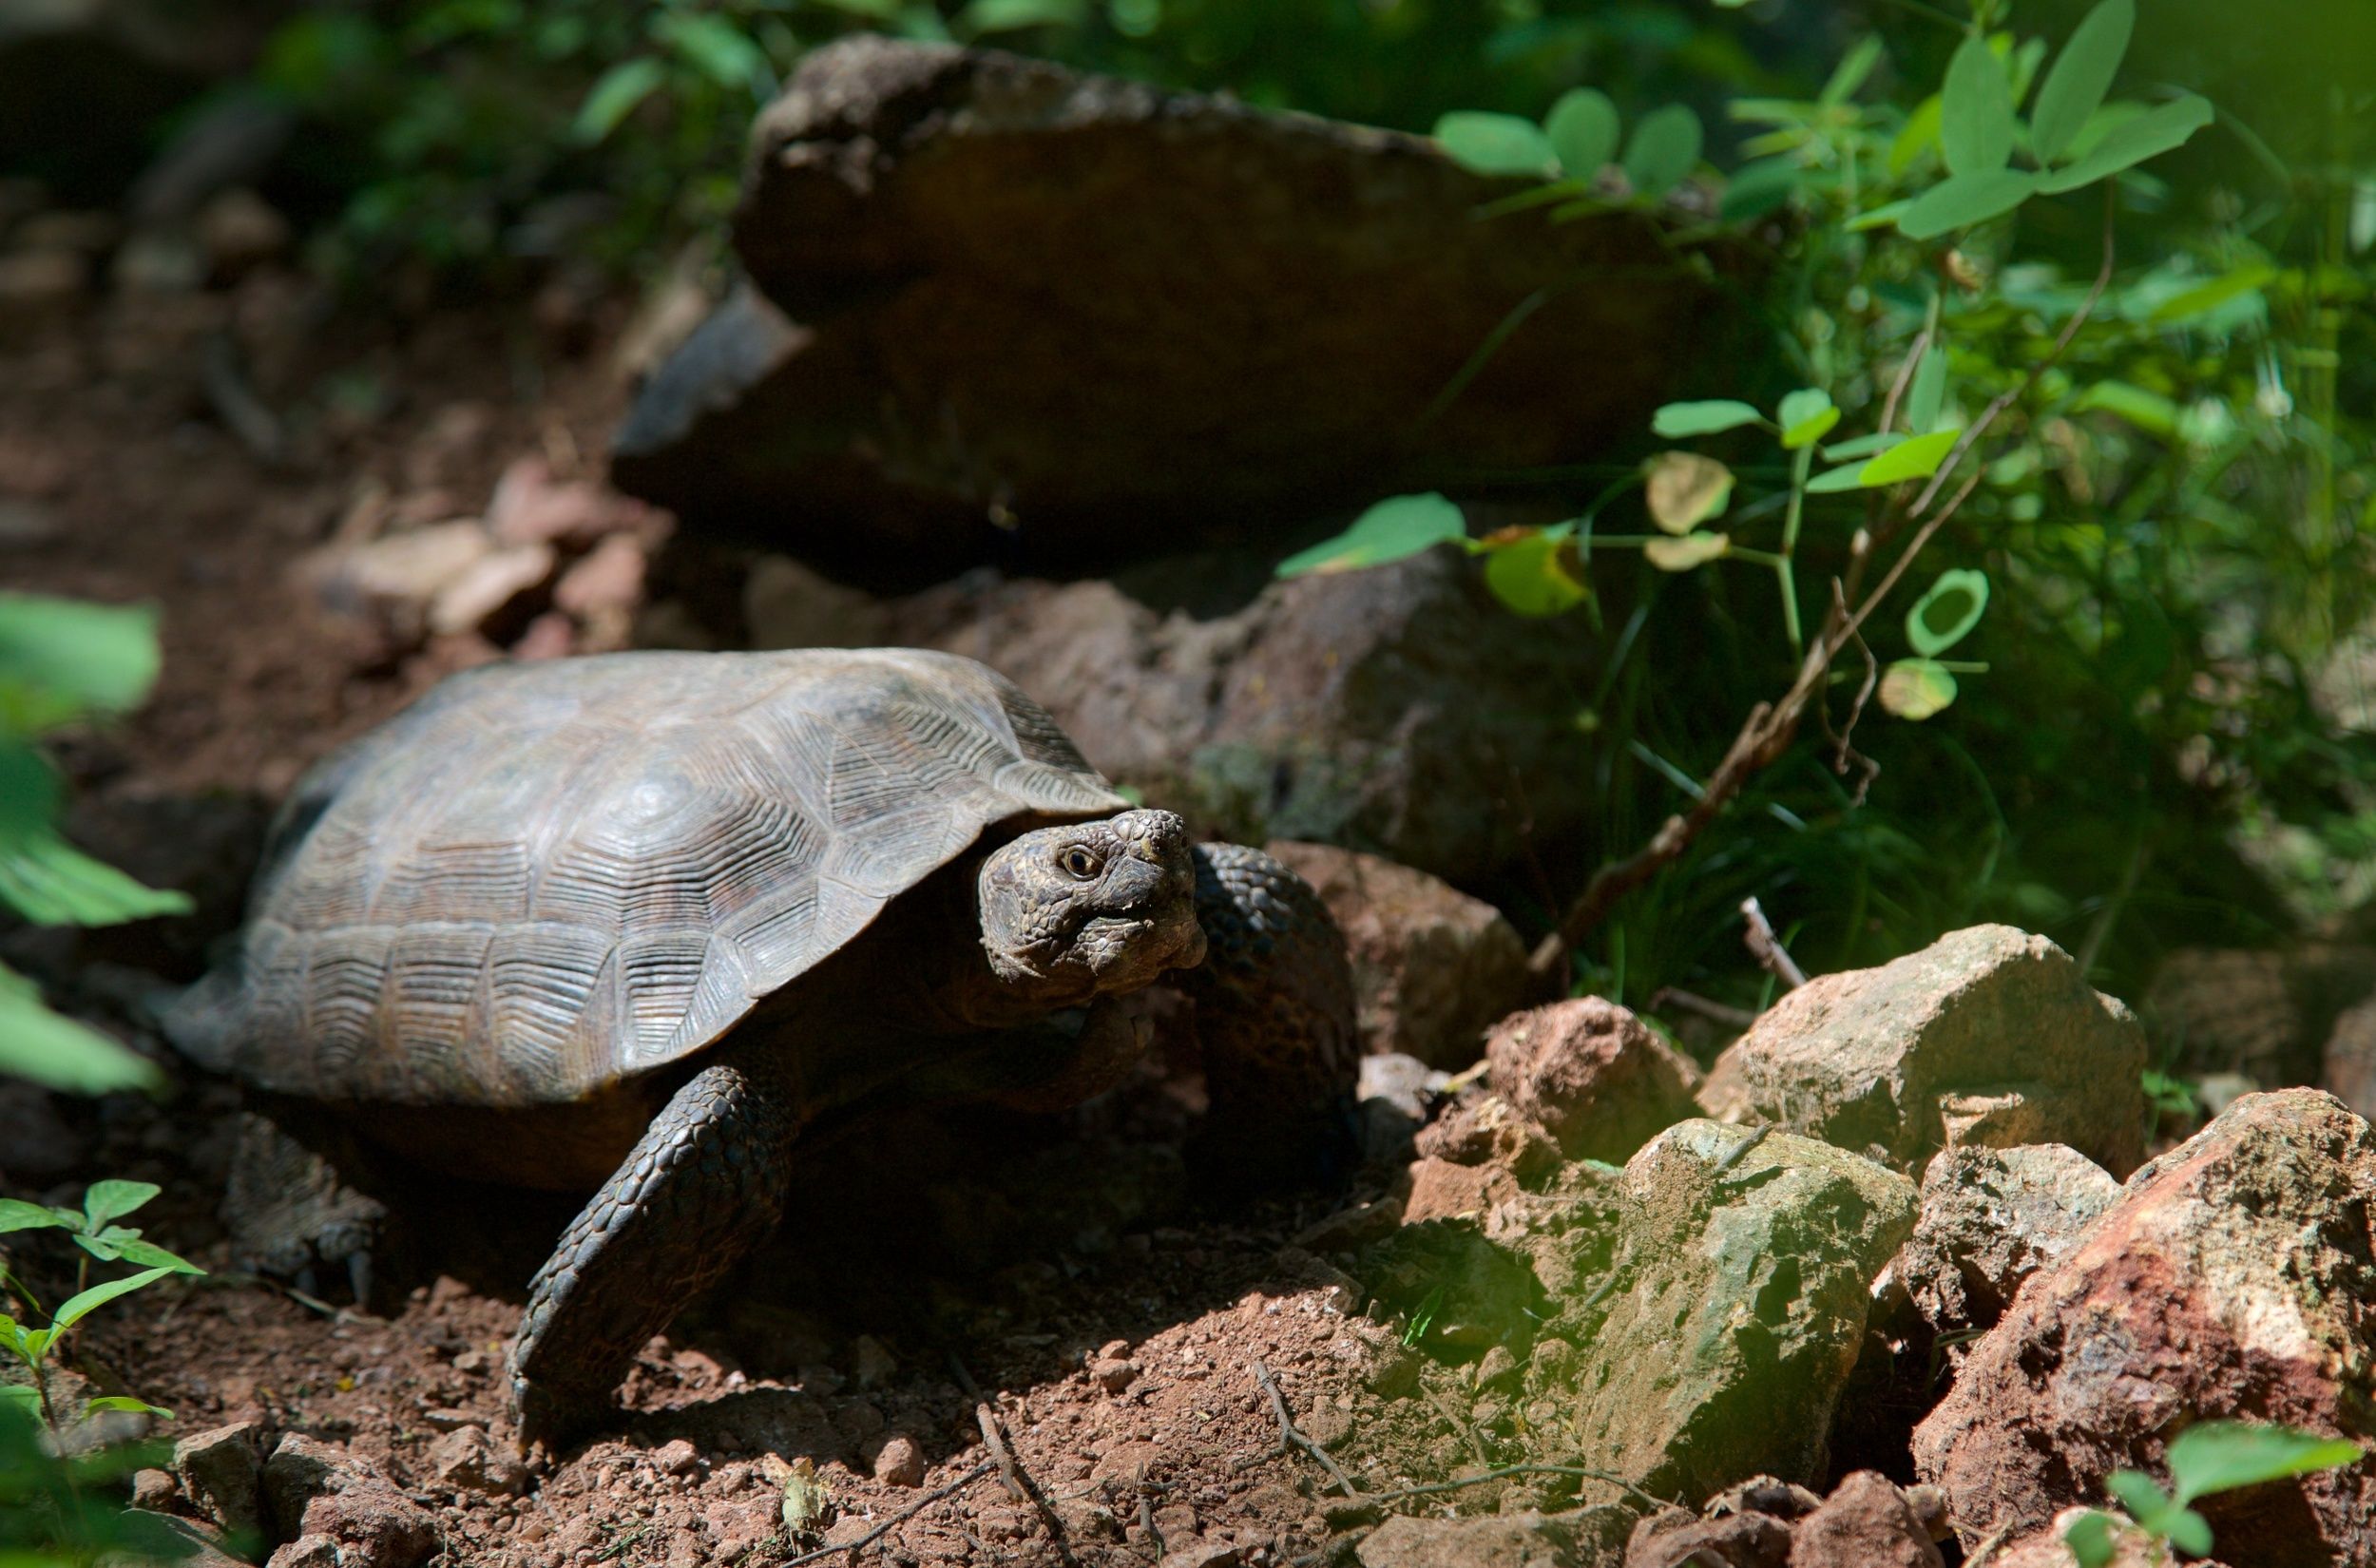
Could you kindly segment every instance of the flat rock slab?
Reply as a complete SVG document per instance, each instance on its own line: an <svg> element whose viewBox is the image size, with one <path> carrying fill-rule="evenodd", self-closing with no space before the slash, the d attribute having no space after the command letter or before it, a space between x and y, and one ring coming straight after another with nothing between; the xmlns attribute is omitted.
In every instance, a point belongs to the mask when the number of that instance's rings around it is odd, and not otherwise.
<svg viewBox="0 0 2376 1568"><path fill-rule="evenodd" d="M1885 966L1816 977L1777 1002L1713 1066L1700 1101L1719 1119L1775 1123L1916 1174L1944 1147L2065 1143L2119 1177L2142 1158L2144 1033L2125 1005L2090 988L2075 961L2050 941L2002 925L1967 927Z"/></svg>
<svg viewBox="0 0 2376 1568"><path fill-rule="evenodd" d="M2166 1441L2197 1420L2234 1419L2280 1423L2366 1442L2376 1434L2376 1132L2329 1095L2298 1089L2244 1097L2192 1139L2139 1170L2075 1252L2026 1286L2003 1320L1974 1347L1948 1396L1916 1430L1913 1454L1924 1479L1943 1486L1966 1535L2041 1530L2064 1507L2100 1500L2105 1477L2123 1466L2163 1475ZM2366 1464L2199 1500L2223 1558L2271 1568L2376 1560L2376 1481Z"/></svg>
<svg viewBox="0 0 2376 1568"><path fill-rule="evenodd" d="M1642 1148L1623 1170L1615 1270L1543 1329L1585 1348L1577 1367L1537 1381L1529 1395L1562 1406L1557 1441L1582 1464L1616 1474L1656 1495L1697 1501L1757 1475L1808 1484L1822 1479L1832 1415L1864 1337L1870 1284L1911 1232L1917 1213L1914 1184L1873 1161L1790 1133L1753 1133L1697 1118L1670 1128Z"/></svg>
<svg viewBox="0 0 2376 1568"><path fill-rule="evenodd" d="M1096 76L994 51L858 38L814 51L757 123L734 240L755 287L732 297L650 379L615 441L614 479L699 528L756 537L855 583L914 586L979 563L1073 573L1200 543L1262 542L1319 511L1538 466L1594 461L1645 436L1650 411L1674 394L1713 395L1756 353L1748 327L1712 277L1741 266L1730 254L1673 253L1657 219L1619 212L1557 224L1539 209L1481 221L1477 208L1526 186L1463 171L1422 139ZM1529 314L1454 398L1442 396L1498 327L1523 307Z"/></svg>

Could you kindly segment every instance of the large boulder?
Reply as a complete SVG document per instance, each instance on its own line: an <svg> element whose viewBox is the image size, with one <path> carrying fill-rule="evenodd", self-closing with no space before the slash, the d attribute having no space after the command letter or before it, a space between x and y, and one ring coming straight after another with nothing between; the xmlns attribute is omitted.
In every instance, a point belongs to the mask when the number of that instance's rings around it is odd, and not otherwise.
<svg viewBox="0 0 2376 1568"><path fill-rule="evenodd" d="M2139 1170L2077 1251L2023 1290L2009 1312L1973 1349L1946 1400L1917 1429L1913 1452L1922 1476L1945 1488L1967 1537L2042 1530L2066 1506L2101 1500L2105 1479L2119 1467L2162 1473L2166 1442L2192 1423L2217 1418L2274 1422L2366 1442L2376 1430L2376 1132L2329 1095L2300 1089L2245 1097L2192 1139ZM2376 1476L2357 1466L2199 1500L2222 1558L2268 1568L2376 1561Z"/></svg>
<svg viewBox="0 0 2376 1568"><path fill-rule="evenodd" d="M1595 798L1571 723L1542 693L1589 685L1595 654L1578 639L1547 637L1494 602L1469 559L1443 548L1373 569L1274 582L1263 565L1218 556L1189 558L1093 582L970 578L896 602L871 630L878 641L944 649L986 661L1042 701L1102 773L1243 842L1280 837L1344 843L1461 884L1482 881L1526 848L1575 840L1589 821ZM815 625L844 624L828 613Z"/></svg>
<svg viewBox="0 0 2376 1568"><path fill-rule="evenodd" d="M2142 1157L2145 1038L2125 1005L2090 988L2076 963L2051 941L2002 926L1982 926L1948 934L1930 947L1878 968L1820 976L1784 997L1716 1061L1700 1100L1720 1119L1772 1122L1916 1174L1942 1148L2064 1142L2118 1176L2134 1169Z"/></svg>
<svg viewBox="0 0 2376 1568"><path fill-rule="evenodd" d="M1495 907L1460 891L1437 877L1385 858L1327 845L1275 839L1265 847L1315 889L1345 935L1351 957L1362 1034L1371 1052L1399 1052L1439 1068L1461 1070L1477 1060L1486 1029L1525 1000L1533 987L1524 943Z"/></svg>
<svg viewBox="0 0 2376 1568"><path fill-rule="evenodd" d="M912 586L981 563L1072 574L1203 541L1274 545L1281 524L1476 472L1607 460L1669 395L1719 386L1756 352L1711 271L1742 265L1633 211L1556 223L1540 208L1481 222L1476 209L1524 185L1464 171L1422 139L1096 76L994 51L858 37L813 52L756 125L735 243L755 286L732 296L650 379L616 439L613 474L628 491L675 508L691 526L757 536L853 582ZM1479 352L1519 310L1523 322L1486 356Z"/></svg>
<svg viewBox="0 0 2376 1568"><path fill-rule="evenodd" d="M1538 1428L1539 1443L1652 1493L1696 1502L1757 1475L1806 1484L1824 1476L1830 1420L1864 1337L1870 1285L1910 1233L1916 1216L1916 1189L1906 1177L1864 1157L1793 1134L1747 1131L1697 1118L1671 1128L1642 1148L1623 1169L1615 1258L1598 1285L1569 1302L1542 1329L1543 1337L1583 1348L1576 1355L1533 1360L1527 1394L1557 1412Z"/></svg>

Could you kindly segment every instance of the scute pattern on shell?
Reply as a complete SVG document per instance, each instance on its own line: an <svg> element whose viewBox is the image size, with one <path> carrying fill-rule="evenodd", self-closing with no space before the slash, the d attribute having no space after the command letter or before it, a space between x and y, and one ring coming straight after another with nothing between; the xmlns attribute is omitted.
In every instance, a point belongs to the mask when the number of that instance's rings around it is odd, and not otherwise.
<svg viewBox="0 0 2376 1568"><path fill-rule="evenodd" d="M748 654L637 653L472 671L446 681L405 713L324 762L298 784L268 844L239 952L193 991L170 1028L198 1059L275 1093L368 1102L519 1105L577 1100L610 1080L679 1060L720 1037L752 1007L864 930L886 903L969 847L987 826L1016 817L1085 818L1125 807L1045 714L1010 683L972 660L904 649Z"/></svg>

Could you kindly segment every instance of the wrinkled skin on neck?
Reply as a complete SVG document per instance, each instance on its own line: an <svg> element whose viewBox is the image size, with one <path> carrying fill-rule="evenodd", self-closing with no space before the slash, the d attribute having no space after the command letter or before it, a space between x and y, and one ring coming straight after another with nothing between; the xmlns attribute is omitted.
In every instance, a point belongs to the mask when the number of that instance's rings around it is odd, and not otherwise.
<svg viewBox="0 0 2376 1568"><path fill-rule="evenodd" d="M1185 824L1169 812L1135 809L1109 818L1025 832L984 858L975 884L982 949L989 962L953 998L961 1016L980 1027L1001 1027L1150 985L1165 971L1200 964L1206 945L1195 912L1195 873Z"/></svg>

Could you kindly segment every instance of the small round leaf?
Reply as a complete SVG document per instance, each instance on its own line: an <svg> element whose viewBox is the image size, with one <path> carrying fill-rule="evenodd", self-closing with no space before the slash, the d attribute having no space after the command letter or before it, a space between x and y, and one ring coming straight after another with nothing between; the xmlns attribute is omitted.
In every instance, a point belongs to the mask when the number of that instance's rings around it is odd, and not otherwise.
<svg viewBox="0 0 2376 1568"><path fill-rule="evenodd" d="M1667 105L1646 115L1637 127L1625 152L1623 165L1629 183L1637 195L1654 198L1665 194L1688 176L1698 161L1704 135L1697 116L1685 105Z"/></svg>
<svg viewBox="0 0 2376 1568"><path fill-rule="evenodd" d="M1688 571L1729 553L1730 536L1718 533L1694 532L1678 538L1651 540L1642 546L1645 558L1658 569L1671 572Z"/></svg>
<svg viewBox="0 0 2376 1568"><path fill-rule="evenodd" d="M1563 171L1575 179L1589 180L1617 155L1620 133L1619 113L1607 96L1592 88L1576 88L1560 97L1543 123L1544 133Z"/></svg>
<svg viewBox="0 0 2376 1568"><path fill-rule="evenodd" d="M1981 620L1989 599L1989 583L1983 572L1961 567L1944 572L1929 589L1907 613L1906 629L1909 644L1924 658L1935 658L1966 637Z"/></svg>
<svg viewBox="0 0 2376 1568"><path fill-rule="evenodd" d="M1434 125L1433 138L1450 159L1475 173L1496 176L1548 176L1557 161L1551 142L1535 123L1512 115L1474 111L1455 111L1443 115Z"/></svg>
<svg viewBox="0 0 2376 1568"><path fill-rule="evenodd" d="M1886 671L1879 685L1879 699L1885 711L1901 717L1917 721L1928 718L1953 703L1959 688L1952 674L1928 658L1894 661Z"/></svg>
<svg viewBox="0 0 2376 1568"><path fill-rule="evenodd" d="M1699 524L1724 512L1735 480L1728 467L1712 458L1686 451L1667 451L1652 459L1648 467L1646 488L1647 506L1654 523L1664 532L1677 536L1688 534Z"/></svg>

